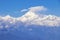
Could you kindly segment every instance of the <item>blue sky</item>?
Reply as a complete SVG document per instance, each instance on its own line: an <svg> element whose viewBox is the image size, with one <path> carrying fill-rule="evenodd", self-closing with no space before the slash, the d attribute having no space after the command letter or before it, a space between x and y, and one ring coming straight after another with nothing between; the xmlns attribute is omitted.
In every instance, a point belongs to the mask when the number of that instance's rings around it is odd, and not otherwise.
<svg viewBox="0 0 60 40"><path fill-rule="evenodd" d="M60 16L60 0L0 0L0 14L1 16L10 15L16 17L21 16L25 13L19 12L23 9L25 9L35 6L44 6L48 8L48 14L52 14L55 15ZM47 14L47 13L46 12L46 14Z"/></svg>

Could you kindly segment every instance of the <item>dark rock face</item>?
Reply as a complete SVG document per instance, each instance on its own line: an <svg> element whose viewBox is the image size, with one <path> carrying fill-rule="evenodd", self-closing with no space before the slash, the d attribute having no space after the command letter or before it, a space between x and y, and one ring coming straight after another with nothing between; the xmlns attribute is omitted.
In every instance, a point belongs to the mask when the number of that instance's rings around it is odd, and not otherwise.
<svg viewBox="0 0 60 40"><path fill-rule="evenodd" d="M0 32L0 40L60 40L60 27L52 27L40 26L35 25L25 26L24 25L16 29L11 30L5 29L1 29Z"/></svg>

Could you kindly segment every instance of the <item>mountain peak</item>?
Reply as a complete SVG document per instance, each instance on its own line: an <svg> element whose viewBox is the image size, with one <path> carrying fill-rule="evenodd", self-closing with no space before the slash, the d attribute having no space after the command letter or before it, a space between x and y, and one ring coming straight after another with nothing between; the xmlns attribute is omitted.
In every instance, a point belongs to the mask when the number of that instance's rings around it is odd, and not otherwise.
<svg viewBox="0 0 60 40"><path fill-rule="evenodd" d="M28 19L30 21L38 17L38 15L36 13L32 12L27 12L26 14L20 17L20 20L24 22L26 22Z"/></svg>

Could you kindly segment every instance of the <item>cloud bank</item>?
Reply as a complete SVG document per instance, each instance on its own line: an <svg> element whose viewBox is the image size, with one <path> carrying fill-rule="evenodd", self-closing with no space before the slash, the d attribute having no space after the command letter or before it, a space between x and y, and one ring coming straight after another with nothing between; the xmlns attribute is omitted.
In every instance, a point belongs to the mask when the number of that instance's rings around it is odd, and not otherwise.
<svg viewBox="0 0 60 40"><path fill-rule="evenodd" d="M43 6L38 6L34 7L31 7L27 9L29 10L26 9L22 10L22 12L27 11L29 12L26 12L23 16L16 18L12 17L8 15L3 17L1 15L0 18L0 26L1 30L3 28L17 28L22 26L22 25L26 26L26 25L30 26L28 25L34 25L47 26L54 26L52 27L56 26L60 26L60 17L59 17L52 15L45 15L36 13L36 12L41 11L47 11L47 8Z"/></svg>

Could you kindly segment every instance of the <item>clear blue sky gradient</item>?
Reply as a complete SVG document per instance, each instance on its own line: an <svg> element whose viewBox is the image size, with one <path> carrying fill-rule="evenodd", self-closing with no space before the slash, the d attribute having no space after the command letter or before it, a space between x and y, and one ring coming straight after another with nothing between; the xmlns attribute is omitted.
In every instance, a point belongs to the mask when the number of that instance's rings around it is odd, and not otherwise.
<svg viewBox="0 0 60 40"><path fill-rule="evenodd" d="M0 0L0 14L1 16L8 15L14 16L17 17L23 15L25 13L21 13L20 10L28 8L34 6L44 6L48 8L49 9L48 14L52 14L55 15L60 16L60 0Z"/></svg>

